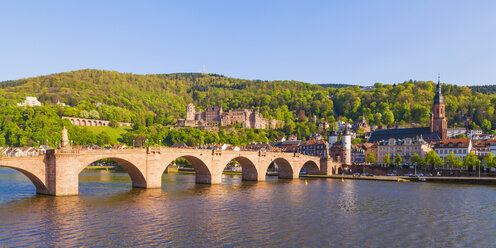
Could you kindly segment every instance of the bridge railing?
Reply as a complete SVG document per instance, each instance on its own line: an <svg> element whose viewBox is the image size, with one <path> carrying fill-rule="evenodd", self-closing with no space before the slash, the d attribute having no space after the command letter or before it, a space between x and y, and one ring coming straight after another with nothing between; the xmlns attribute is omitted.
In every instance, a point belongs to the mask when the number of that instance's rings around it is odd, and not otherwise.
<svg viewBox="0 0 496 248"><path fill-rule="evenodd" d="M129 152L135 152L140 149L148 152L149 153L160 153L161 149L174 150L182 150L186 149L193 150L209 150L211 149L197 148L191 148L193 147L185 148L163 147L157 147L135 148L131 147L121 148L104 148L82 147L76 146L74 147L68 147L55 149L51 149L32 147L0 147L0 157L19 157L42 156L46 154L47 150L53 150L54 153L61 154L74 154L90 152L90 151L97 152L101 152L105 153L110 152L120 151L124 153ZM242 150L238 151L232 150L218 150L212 149L212 154L226 152L256 152L260 156L265 156L276 153L281 154L292 154L293 157L308 156L313 157L315 156L308 155L292 152L293 153L279 151L253 150Z"/></svg>
<svg viewBox="0 0 496 248"><path fill-rule="evenodd" d="M37 149L29 148L31 149L19 148L8 148L6 149L0 149L0 157L26 157L37 156L41 156L45 155L46 151L45 149Z"/></svg>

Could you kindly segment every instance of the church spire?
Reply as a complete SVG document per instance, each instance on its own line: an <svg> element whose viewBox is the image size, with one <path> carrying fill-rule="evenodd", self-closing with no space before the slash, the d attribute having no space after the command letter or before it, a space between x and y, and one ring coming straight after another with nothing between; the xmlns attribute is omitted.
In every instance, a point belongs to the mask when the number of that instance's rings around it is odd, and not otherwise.
<svg viewBox="0 0 496 248"><path fill-rule="evenodd" d="M436 89L436 93L434 99L434 104L444 104L444 98L442 94L442 88L440 82L440 76L438 73L438 81Z"/></svg>

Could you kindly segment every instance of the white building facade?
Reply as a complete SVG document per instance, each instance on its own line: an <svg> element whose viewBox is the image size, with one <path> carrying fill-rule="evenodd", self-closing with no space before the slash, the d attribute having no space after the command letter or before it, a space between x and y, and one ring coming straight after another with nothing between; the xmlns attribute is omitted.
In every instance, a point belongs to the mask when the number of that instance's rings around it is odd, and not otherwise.
<svg viewBox="0 0 496 248"><path fill-rule="evenodd" d="M26 100L22 103L17 103L18 106L23 107L27 106L32 107L37 106L41 106L41 102L38 101L36 97L28 97L30 96L26 97Z"/></svg>

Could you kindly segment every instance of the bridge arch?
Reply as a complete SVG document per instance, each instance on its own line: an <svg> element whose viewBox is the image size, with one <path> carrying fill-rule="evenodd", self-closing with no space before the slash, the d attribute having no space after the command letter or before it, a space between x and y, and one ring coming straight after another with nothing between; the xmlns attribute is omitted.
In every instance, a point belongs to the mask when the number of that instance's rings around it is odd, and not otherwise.
<svg viewBox="0 0 496 248"><path fill-rule="evenodd" d="M238 156L231 158L228 163L230 163L232 160L236 160L240 165L242 170L241 172L242 176L242 180L253 181L257 181L259 176L259 173L256 166L255 165L249 158L242 156Z"/></svg>
<svg viewBox="0 0 496 248"><path fill-rule="evenodd" d="M182 158L188 161L192 166L195 171L195 182L198 183L208 184L212 183L212 175L211 171L207 165L202 159L197 157L193 155L183 155L175 158L167 162L164 167L162 171L162 174L172 162L180 158Z"/></svg>
<svg viewBox="0 0 496 248"><path fill-rule="evenodd" d="M274 165L277 165L278 169L278 177L280 178L289 179L293 178L294 172L293 167L289 161L284 158L280 157L277 158L271 161L271 163L266 166L263 171L264 175L266 173L270 165L270 164L274 163Z"/></svg>
<svg viewBox="0 0 496 248"><path fill-rule="evenodd" d="M0 167L9 168L17 171L23 174L24 175L32 182L36 189L36 192L40 194L48 194L48 189L44 182L38 177L32 173L26 170L19 168L11 166L8 166L0 165Z"/></svg>
<svg viewBox="0 0 496 248"><path fill-rule="evenodd" d="M96 161L104 159L108 159L113 161L123 168L131 178L132 184L133 187L146 188L147 184L144 174L138 167L138 165L126 159L117 157L105 156L100 156L102 157L92 158L89 160L83 161L80 165L78 173L78 175L88 166L92 163L96 162Z"/></svg>
<svg viewBox="0 0 496 248"><path fill-rule="evenodd" d="M305 162L300 169L300 173L303 170L305 170L306 174L313 175L315 175L320 174L320 170L319 166L316 162L312 160L309 160Z"/></svg>

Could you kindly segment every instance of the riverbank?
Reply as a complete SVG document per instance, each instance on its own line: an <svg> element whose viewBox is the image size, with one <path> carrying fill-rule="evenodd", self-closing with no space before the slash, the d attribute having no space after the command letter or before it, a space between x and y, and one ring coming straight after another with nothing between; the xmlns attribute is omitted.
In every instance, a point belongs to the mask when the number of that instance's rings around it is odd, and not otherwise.
<svg viewBox="0 0 496 248"><path fill-rule="evenodd" d="M84 170L108 170L106 171L111 170L117 170L121 168L114 166L88 166L84 168L86 169Z"/></svg>
<svg viewBox="0 0 496 248"><path fill-rule="evenodd" d="M467 184L490 185L496 185L496 178L492 177L429 177L416 177L394 176L364 176L342 175L300 175L300 177L313 178L324 178L346 180L360 180L385 181L408 182L417 182L440 183L446 183Z"/></svg>
<svg viewBox="0 0 496 248"><path fill-rule="evenodd" d="M353 180L357 180L388 181L401 181L413 179L418 179L416 178L412 178L397 176L371 176L373 177L363 176L343 175L300 175L300 177L313 178L321 178L340 179Z"/></svg>

